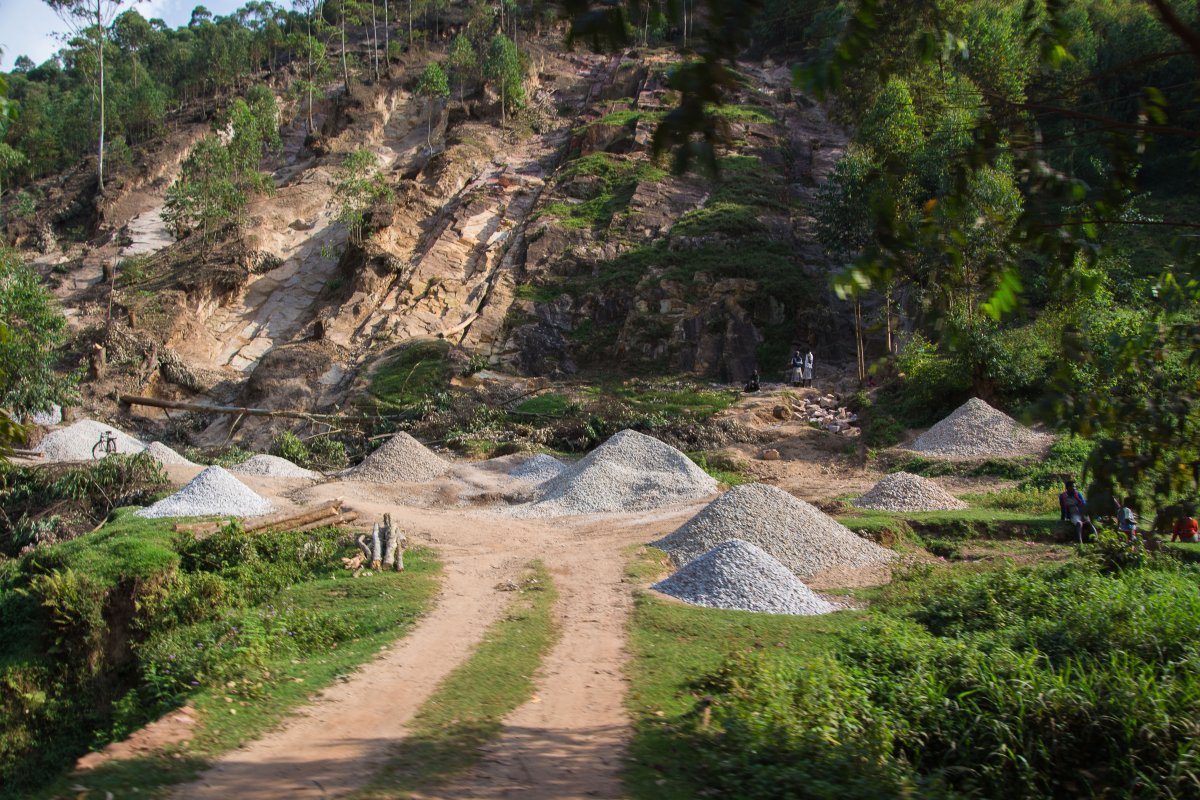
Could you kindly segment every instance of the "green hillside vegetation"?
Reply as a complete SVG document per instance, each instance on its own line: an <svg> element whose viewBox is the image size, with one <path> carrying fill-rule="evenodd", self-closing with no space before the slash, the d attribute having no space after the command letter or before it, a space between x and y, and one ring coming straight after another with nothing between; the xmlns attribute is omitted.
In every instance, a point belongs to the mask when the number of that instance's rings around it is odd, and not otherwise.
<svg viewBox="0 0 1200 800"><path fill-rule="evenodd" d="M172 533L170 521L140 519L122 511L100 531L0 564L0 777L0 797L24 798L90 749L118 740L185 701L196 706L203 721L191 751L201 756L226 750L264 730L337 676L376 654L381 646L403 635L427 608L436 590L439 565L429 552L414 548L406 554L406 571L350 580L337 557L357 552L337 529L298 533L246 534L234 525L199 541L189 533ZM156 778L152 767L136 778L148 790L159 780L180 780L176 769ZM117 766L108 778L114 786L131 778Z"/></svg>

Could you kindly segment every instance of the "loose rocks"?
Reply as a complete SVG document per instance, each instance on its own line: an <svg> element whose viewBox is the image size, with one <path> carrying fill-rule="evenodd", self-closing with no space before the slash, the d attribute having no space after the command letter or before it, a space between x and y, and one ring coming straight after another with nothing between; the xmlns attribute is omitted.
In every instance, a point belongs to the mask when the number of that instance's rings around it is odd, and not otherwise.
<svg viewBox="0 0 1200 800"><path fill-rule="evenodd" d="M966 509L968 505L951 495L934 482L919 476L904 472L898 472L887 476L866 493L852 502L854 506L861 508L897 512L911 512Z"/></svg>
<svg viewBox="0 0 1200 800"><path fill-rule="evenodd" d="M593 513L612 513L647 510L671 504L700 499L716 492L717 483L680 451L652 437L628 429L618 433L575 464L565 468L560 474L543 485L537 502L516 512L524 516L556 516Z"/></svg>
<svg viewBox="0 0 1200 800"><path fill-rule="evenodd" d="M230 473L249 475L288 478L319 479L323 477L320 473L303 468L284 458L272 455L260 454L252 457L246 461L229 468Z"/></svg>
<svg viewBox="0 0 1200 800"><path fill-rule="evenodd" d="M140 441L107 424L88 419L83 419L69 426L47 434L35 448L36 452L42 453L46 462L91 460L93 447L100 441L100 437L107 431L111 431L116 442L116 446L118 454L128 454L140 452L145 449L145 445Z"/></svg>
<svg viewBox="0 0 1200 800"><path fill-rule="evenodd" d="M162 464L167 465L197 466L192 462L171 448L157 441L146 446L145 452L153 457Z"/></svg>
<svg viewBox="0 0 1200 800"><path fill-rule="evenodd" d="M807 577L829 569L880 566L895 558L894 553L858 536L816 508L773 486L754 483L736 487L716 499L702 511L674 532L652 544L668 553L677 565L684 565L721 543L737 539L756 545L778 560L798 577Z"/></svg>
<svg viewBox="0 0 1200 800"><path fill-rule="evenodd" d="M672 576L654 585L654 589L694 605L716 608L808 616L833 612L836 608L813 592L775 558L752 544L736 539L721 544L687 564Z"/></svg>
<svg viewBox="0 0 1200 800"><path fill-rule="evenodd" d="M399 432L357 466L340 473L342 477L374 483L412 482L422 482L441 476L449 469L450 465L407 433Z"/></svg>
<svg viewBox="0 0 1200 800"><path fill-rule="evenodd" d="M518 466L509 473L513 477L532 482L543 482L556 477L567 467L564 463L554 457L543 454L538 454Z"/></svg>
<svg viewBox="0 0 1200 800"><path fill-rule="evenodd" d="M272 504L241 483L238 479L219 466L209 466L176 493L136 512L136 516L151 518L222 515L249 517L270 513L273 509Z"/></svg>
<svg viewBox="0 0 1200 800"><path fill-rule="evenodd" d="M1052 442L1052 437L1031 431L979 398L972 398L917 439L910 449L945 458L975 458L993 456L1019 456L1039 453Z"/></svg>

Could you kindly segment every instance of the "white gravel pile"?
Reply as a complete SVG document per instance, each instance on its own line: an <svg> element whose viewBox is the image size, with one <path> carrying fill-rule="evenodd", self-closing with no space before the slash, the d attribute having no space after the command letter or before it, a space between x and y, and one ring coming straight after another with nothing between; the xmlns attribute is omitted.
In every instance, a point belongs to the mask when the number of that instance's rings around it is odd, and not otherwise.
<svg viewBox="0 0 1200 800"><path fill-rule="evenodd" d="M804 578L830 569L881 566L895 558L895 553L860 537L811 505L773 486L755 483L736 487L719 497L677 530L651 545L666 551L677 565L684 565L720 544L737 539L756 545L779 561L795 575Z"/></svg>
<svg viewBox="0 0 1200 800"><path fill-rule="evenodd" d="M1033 432L979 398L972 398L919 437L912 446L912 450L945 458L974 458L994 456L1019 456L1039 453L1052 442L1052 437Z"/></svg>
<svg viewBox="0 0 1200 800"><path fill-rule="evenodd" d="M270 513L273 509L272 504L247 487L223 468L214 465L206 468L178 492L136 512L136 516L151 518L208 516L213 515L249 517Z"/></svg>
<svg viewBox="0 0 1200 800"><path fill-rule="evenodd" d="M448 463L405 432L397 432L381 447L372 453L358 465L343 472L341 476L362 481L378 483L409 482L422 482L441 476L451 467Z"/></svg>
<svg viewBox="0 0 1200 800"><path fill-rule="evenodd" d="M700 499L717 492L717 483L680 451L652 437L630 430L618 433L579 461L563 470L540 487L538 501L515 511L520 516L546 517L595 513L613 513L648 510L667 505Z"/></svg>
<svg viewBox="0 0 1200 800"><path fill-rule="evenodd" d="M936 483L923 477L904 472L898 472L886 476L864 495L852 501L853 505L860 508L897 512L912 512L967 509L968 505L947 492Z"/></svg>
<svg viewBox="0 0 1200 800"><path fill-rule="evenodd" d="M319 473L303 468L285 458L266 454L258 454L243 462L228 468L231 473L247 475L288 478L296 478L317 479L324 477Z"/></svg>
<svg viewBox="0 0 1200 800"><path fill-rule="evenodd" d="M31 413L27 422L41 426L52 426L60 424L63 418L61 406L55 404L47 411Z"/></svg>
<svg viewBox="0 0 1200 800"><path fill-rule="evenodd" d="M693 605L715 608L809 616L830 613L837 608L813 592L782 564L765 551L745 541L736 539L722 543L685 565L673 575L654 585L654 589Z"/></svg>
<svg viewBox="0 0 1200 800"><path fill-rule="evenodd" d="M192 462L168 446L159 442L155 441L146 446L145 452L150 455L163 465L174 465L197 466L194 462Z"/></svg>
<svg viewBox="0 0 1200 800"><path fill-rule="evenodd" d="M145 444L108 424L88 419L84 419L50 433L43 438L35 448L36 452L42 453L46 462L67 461L86 461L92 459L92 450L106 431L111 431L116 442L117 454L130 454L140 452L145 449Z"/></svg>
<svg viewBox="0 0 1200 800"><path fill-rule="evenodd" d="M538 454L514 468L509 474L513 477L532 482L539 483L555 478L566 468L565 464L557 458L544 454Z"/></svg>

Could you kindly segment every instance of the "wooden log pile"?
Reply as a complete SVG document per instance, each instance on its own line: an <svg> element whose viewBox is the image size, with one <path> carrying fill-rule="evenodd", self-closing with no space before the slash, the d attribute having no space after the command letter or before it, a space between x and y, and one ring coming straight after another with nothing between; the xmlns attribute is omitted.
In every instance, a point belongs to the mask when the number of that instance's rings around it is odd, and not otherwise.
<svg viewBox="0 0 1200 800"><path fill-rule="evenodd" d="M403 571L404 567L403 553L406 536L400 528L393 525L391 515L384 513L383 526L374 523L369 539L365 534L357 537L356 542L361 552L361 560L357 556L353 559L345 559L348 568L354 569L356 577L361 570L362 564L369 563L371 568L375 570L386 568Z"/></svg>
<svg viewBox="0 0 1200 800"><path fill-rule="evenodd" d="M358 512L342 510L343 502L340 497L331 502L299 512L287 512L257 519L244 526L243 530L248 533L265 533L275 531L304 531L322 527L351 523L358 519ZM233 519L221 519L194 523L177 523L173 530L193 533L198 537L212 534L234 521Z"/></svg>

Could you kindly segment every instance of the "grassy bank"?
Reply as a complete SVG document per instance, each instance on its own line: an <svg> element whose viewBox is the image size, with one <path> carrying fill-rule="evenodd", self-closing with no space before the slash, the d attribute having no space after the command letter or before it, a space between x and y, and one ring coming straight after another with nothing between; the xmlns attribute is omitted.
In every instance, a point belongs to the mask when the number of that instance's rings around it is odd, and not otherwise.
<svg viewBox="0 0 1200 800"><path fill-rule="evenodd" d="M664 600L646 592L637 593L628 642L632 658L628 671L630 689L627 702L634 724L625 779L627 793L636 800L686 800L703 795L706 784L694 767L689 740L679 737L680 730L702 724L704 691L695 686L696 679L719 668L726 659L738 654L768 650L798 659L823 653L835 635L859 623L864 613L851 611L816 617L798 617L707 609ZM652 548L641 548L630 563L629 580L639 584L656 579L667 572L665 554Z"/></svg>
<svg viewBox="0 0 1200 800"><path fill-rule="evenodd" d="M501 733L502 719L532 697L536 674L545 656L559 635L551 614L557 595L549 574L541 562L534 562L520 583L503 618L492 625L471 657L448 676L416 714L398 753L376 779L356 797L373 800L407 797L445 782L477 763L481 747Z"/></svg>
<svg viewBox="0 0 1200 800"><path fill-rule="evenodd" d="M1110 537L1068 562L1030 566L923 566L900 574L868 611L797 620L671 606L648 596L639 598L631 635L631 705L637 726L626 780L633 798L685 798L706 794L747 798L1014 797L1192 797L1200 791L1197 719L1200 713L1200 599L1195 590L1200 571L1173 558L1134 559L1118 537Z"/></svg>
<svg viewBox="0 0 1200 800"><path fill-rule="evenodd" d="M368 659L410 629L435 596L440 565L429 551L415 549L408 554L406 571L351 579L337 558L349 553L338 530L256 536L230 529L201 541L171 532L169 521L143 520L124 512L101 531L35 553L0 569L0 769L0 798L54 797L76 784L124 796L135 786L141 796L163 796L171 784L190 777L207 759L263 732L323 687ZM195 707L200 721L191 743L170 753L109 764L79 778L64 775L82 753L124 736L186 701Z"/></svg>

